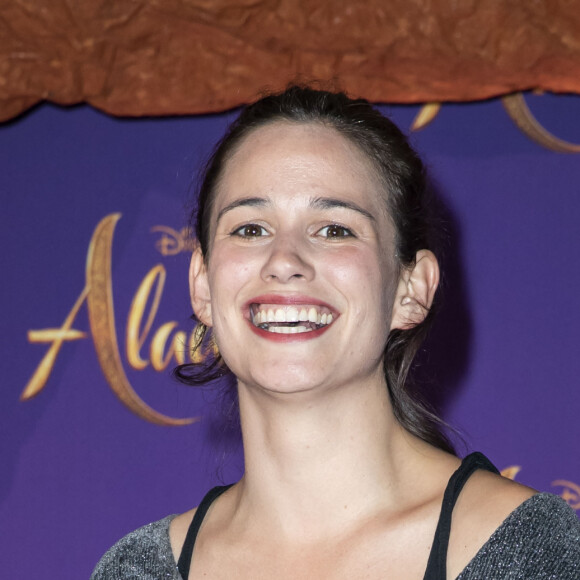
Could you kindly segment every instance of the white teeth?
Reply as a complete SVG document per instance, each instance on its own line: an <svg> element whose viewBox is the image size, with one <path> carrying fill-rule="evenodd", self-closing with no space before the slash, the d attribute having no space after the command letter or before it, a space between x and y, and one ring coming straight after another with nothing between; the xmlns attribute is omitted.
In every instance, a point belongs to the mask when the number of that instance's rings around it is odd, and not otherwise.
<svg viewBox="0 0 580 580"><path fill-rule="evenodd" d="M298 322L299 320L299 313L297 309L293 307L290 307L286 313L286 322Z"/></svg>
<svg viewBox="0 0 580 580"><path fill-rule="evenodd" d="M294 327L293 329L296 333L309 332L313 329L307 327L301 326L296 326L298 327Z"/></svg>
<svg viewBox="0 0 580 580"><path fill-rule="evenodd" d="M311 307L308 312L308 321L315 323L319 322L318 321L318 314L315 308L313 307Z"/></svg>
<svg viewBox="0 0 580 580"><path fill-rule="evenodd" d="M311 332L312 329L302 326L295 327L271 327L267 329L269 332L283 334L293 334L298 333Z"/></svg>
<svg viewBox="0 0 580 580"><path fill-rule="evenodd" d="M272 307L256 305L252 310L252 320L253 324L274 333L291 334L305 332L309 332L315 329L310 326L276 326L268 327L272 323L291 323L306 322L321 326L332 324L333 317L325 307L319 308L312 306L294 306ZM319 310L326 310L322 314Z"/></svg>

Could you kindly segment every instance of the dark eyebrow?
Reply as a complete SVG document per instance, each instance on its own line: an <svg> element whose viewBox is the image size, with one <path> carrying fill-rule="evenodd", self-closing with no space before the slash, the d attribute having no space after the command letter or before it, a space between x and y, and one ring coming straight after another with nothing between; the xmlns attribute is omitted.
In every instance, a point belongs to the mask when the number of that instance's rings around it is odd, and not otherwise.
<svg viewBox="0 0 580 580"><path fill-rule="evenodd" d="M358 212L371 221L376 222L375 218L371 213L352 202L333 198L319 197L311 200L310 205L313 208L320 209L343 208Z"/></svg>
<svg viewBox="0 0 580 580"><path fill-rule="evenodd" d="M359 213L374 223L376 221L373 215L353 202L343 200L334 198L323 197L319 197L310 200L309 206L314 209L323 209L342 208L351 210ZM271 204L270 199L258 197L249 197L236 200L220 210L218 214L216 222L218 222L224 214L238 207L258 207Z"/></svg>
<svg viewBox="0 0 580 580"><path fill-rule="evenodd" d="M265 198L253 197L249 197L236 200L225 207L218 213L216 222L218 222L224 214L238 207L248 206L251 207L255 207L268 205L271 201Z"/></svg>

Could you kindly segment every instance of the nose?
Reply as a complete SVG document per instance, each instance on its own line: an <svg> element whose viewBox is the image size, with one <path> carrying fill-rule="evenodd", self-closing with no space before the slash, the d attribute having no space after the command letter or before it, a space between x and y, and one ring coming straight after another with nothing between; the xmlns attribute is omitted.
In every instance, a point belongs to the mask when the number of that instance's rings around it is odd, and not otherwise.
<svg viewBox="0 0 580 580"><path fill-rule="evenodd" d="M314 268L312 263L307 256L307 250L294 241L285 236L280 236L273 241L269 247L269 254L261 272L262 279L265 281L271 281L275 280L284 284L296 280L303 280L308 281L314 278Z"/></svg>

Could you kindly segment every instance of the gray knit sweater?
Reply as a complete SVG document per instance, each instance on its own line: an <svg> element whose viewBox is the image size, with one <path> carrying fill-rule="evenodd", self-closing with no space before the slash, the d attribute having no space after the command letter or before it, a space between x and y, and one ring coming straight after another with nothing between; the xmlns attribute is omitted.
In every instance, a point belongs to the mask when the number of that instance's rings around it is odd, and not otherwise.
<svg viewBox="0 0 580 580"><path fill-rule="evenodd" d="M580 521L573 510L559 497L546 493L540 493L530 498L517 508L500 526L457 578L457 580L580 580ZM169 539L169 525L174 516L169 516L159 521L147 525L127 535L113 546L103 557L94 570L90 580L181 580L172 552Z"/></svg>

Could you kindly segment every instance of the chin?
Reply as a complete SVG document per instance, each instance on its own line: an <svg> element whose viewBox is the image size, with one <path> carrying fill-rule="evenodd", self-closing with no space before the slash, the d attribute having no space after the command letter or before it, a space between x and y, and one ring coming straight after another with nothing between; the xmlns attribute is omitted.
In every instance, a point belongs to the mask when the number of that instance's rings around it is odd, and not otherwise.
<svg viewBox="0 0 580 580"><path fill-rule="evenodd" d="M257 373L248 373L248 379L239 378L240 385L252 385L261 390L271 393L287 394L308 392L313 390L324 383L321 377L313 376L311 369L297 368L292 369L286 365L277 371L275 367L270 367L266 373L263 369L259 369Z"/></svg>

